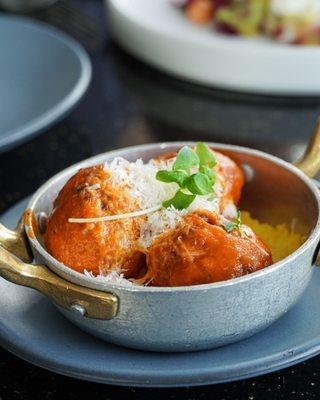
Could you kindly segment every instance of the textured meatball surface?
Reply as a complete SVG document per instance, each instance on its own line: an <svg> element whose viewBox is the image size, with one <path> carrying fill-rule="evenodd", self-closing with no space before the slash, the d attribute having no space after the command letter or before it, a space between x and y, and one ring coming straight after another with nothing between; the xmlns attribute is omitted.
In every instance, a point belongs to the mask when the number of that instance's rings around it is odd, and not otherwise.
<svg viewBox="0 0 320 400"><path fill-rule="evenodd" d="M144 256L135 250L135 244L140 232L139 218L113 221L92 223L69 223L68 218L89 218L130 212L136 209L136 204L126 195L126 191L119 188L114 188L111 183L109 174L105 172L102 165L82 169L67 182L60 192L54 203L54 210L48 219L44 236L44 241L46 248L51 255L64 264L79 272L83 272L85 269L95 274L99 273L100 269L106 271L114 267L120 267L126 276L134 277L139 269Z"/></svg>
<svg viewBox="0 0 320 400"><path fill-rule="evenodd" d="M148 269L146 278L151 280L151 285L158 286L180 286L202 284L222 281L241 276L264 268L272 263L271 253L267 246L256 236L250 228L244 226L242 233L237 230L232 230L229 234L224 228L215 214L208 212L191 214L185 217L181 227L159 236L153 243L147 256L147 263Z"/></svg>

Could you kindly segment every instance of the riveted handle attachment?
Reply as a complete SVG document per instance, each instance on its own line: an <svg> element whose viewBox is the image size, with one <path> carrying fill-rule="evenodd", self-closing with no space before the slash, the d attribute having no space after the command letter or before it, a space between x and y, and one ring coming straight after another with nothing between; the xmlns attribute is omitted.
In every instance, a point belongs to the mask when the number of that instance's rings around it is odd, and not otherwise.
<svg viewBox="0 0 320 400"><path fill-rule="evenodd" d="M32 260L31 252L24 231L22 223L20 221L16 230L11 231L0 224L0 276L7 280L16 284L34 288L48 297L57 305L63 308L77 312L86 317L103 320L109 320L115 317L118 311L118 298L114 294L95 290L76 285L67 281L55 274L44 265L37 265L26 263L19 258L19 256L26 260Z"/></svg>

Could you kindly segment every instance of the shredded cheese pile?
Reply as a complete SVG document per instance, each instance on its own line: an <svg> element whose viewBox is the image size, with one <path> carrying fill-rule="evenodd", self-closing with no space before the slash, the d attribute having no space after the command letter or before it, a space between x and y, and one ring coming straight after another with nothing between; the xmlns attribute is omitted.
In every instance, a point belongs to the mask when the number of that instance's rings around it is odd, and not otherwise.
<svg viewBox="0 0 320 400"><path fill-rule="evenodd" d="M122 273L120 268L112 268L110 271L106 272L102 269L100 271L99 275L95 275L90 271L84 270L84 275L93 280L99 280L104 283L108 282L114 284L121 284L127 286L131 286L134 284L131 280L124 278L124 274Z"/></svg>
<svg viewBox="0 0 320 400"><path fill-rule="evenodd" d="M141 225L139 245L144 248L148 248L155 238L162 233L175 228L182 221L182 217L197 210L204 209L216 212L220 211L219 210L218 198L211 201L207 200L206 196L197 196L193 203L186 209L179 211L172 207L166 208L161 208L162 202L172 197L176 192L179 186L175 183L163 183L156 179L156 174L159 170L170 169L175 159L174 158L167 161L159 161L151 160L145 164L140 158L134 162L130 162L124 158L118 157L113 160L109 163L105 163L104 170L110 174L114 187L127 187L128 193L131 198L136 201L140 209L146 212L141 211L139 215L145 215L145 220Z"/></svg>
<svg viewBox="0 0 320 400"><path fill-rule="evenodd" d="M138 202L140 209L147 209L156 206L174 195L177 189L177 183L172 183L170 184L161 182L156 179L156 173L161 169L167 169L171 166L169 162L162 161L158 163L152 160L145 164L140 158L134 162L130 162L124 158L118 157L109 163L105 163L104 170L110 174L114 186L118 187L119 185L128 187L129 195Z"/></svg>

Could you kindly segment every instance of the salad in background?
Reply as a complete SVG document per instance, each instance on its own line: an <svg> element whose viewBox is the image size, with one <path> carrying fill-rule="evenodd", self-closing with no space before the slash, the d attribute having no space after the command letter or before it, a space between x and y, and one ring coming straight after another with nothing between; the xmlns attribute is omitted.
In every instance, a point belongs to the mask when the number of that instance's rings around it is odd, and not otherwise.
<svg viewBox="0 0 320 400"><path fill-rule="evenodd" d="M320 0L176 0L174 3L183 9L188 19L195 23L210 25L218 32L234 35L252 36L263 35L284 43L307 45L316 45L320 44Z"/></svg>

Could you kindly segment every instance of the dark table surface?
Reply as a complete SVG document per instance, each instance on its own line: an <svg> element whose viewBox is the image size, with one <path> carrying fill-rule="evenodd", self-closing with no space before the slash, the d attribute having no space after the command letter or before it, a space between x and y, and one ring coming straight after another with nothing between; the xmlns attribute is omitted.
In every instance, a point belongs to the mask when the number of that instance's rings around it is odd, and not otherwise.
<svg viewBox="0 0 320 400"><path fill-rule="evenodd" d="M142 143L172 140L203 140L239 144L267 151L291 161L301 156L320 110L320 99L259 97L203 88L171 78L140 63L124 53L111 41L101 2L92 0L74 1L61 1L48 9L31 15L36 18L57 26L69 33L83 44L90 54L93 66L93 81L81 104L67 118L38 137L0 156L0 213L19 200L29 195L42 183L57 172L78 161L113 148ZM275 399L320 399L320 356L288 369L253 379L237 382L197 388L167 389L140 389L115 387L83 382L51 373L29 364L0 348L0 400L21 399L95 399L201 399L230 400L243 399L252 400Z"/></svg>

